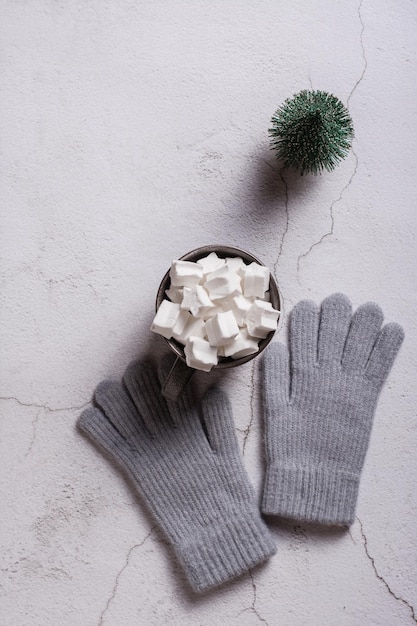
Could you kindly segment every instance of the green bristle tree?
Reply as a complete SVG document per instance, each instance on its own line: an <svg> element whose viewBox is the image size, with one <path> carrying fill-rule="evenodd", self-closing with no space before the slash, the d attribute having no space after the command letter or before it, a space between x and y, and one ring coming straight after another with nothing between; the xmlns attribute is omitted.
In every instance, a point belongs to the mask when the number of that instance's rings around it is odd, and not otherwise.
<svg viewBox="0 0 417 626"><path fill-rule="evenodd" d="M325 170L332 171L341 160L345 158L349 151L354 134L353 124L349 112L340 100L333 95L319 90L314 91L304 90L285 101L282 106L277 109L272 118L272 126L269 130L271 141L271 147L276 150L278 158L283 161L284 167L291 167L301 170L301 174L308 173L318 174Z"/></svg>

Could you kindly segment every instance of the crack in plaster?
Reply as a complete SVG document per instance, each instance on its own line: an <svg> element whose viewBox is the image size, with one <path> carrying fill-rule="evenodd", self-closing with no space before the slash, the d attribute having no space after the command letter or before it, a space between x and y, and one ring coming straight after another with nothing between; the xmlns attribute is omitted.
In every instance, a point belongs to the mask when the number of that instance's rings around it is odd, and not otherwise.
<svg viewBox="0 0 417 626"><path fill-rule="evenodd" d="M26 403L13 396L0 397L0 400L7 401L12 401L21 406L38 409L37 413L32 422L32 435L27 449L24 455L24 459L30 454L37 438L37 434L40 418L43 412L54 413L75 410L80 410L87 406L89 402L84 403L81 405L59 408L53 408L49 406L35 403Z"/></svg>
<svg viewBox="0 0 417 626"><path fill-rule="evenodd" d="M301 260L308 256L314 248L322 243L327 238L332 236L334 232L335 221L334 216L334 208L337 203L341 201L345 192L350 186L357 172L359 161L358 157L353 147L351 149L355 159L355 166L351 177L341 191L338 198L332 202L329 209L331 224L330 229L320 237L320 239L313 243L306 252L298 256L297 263L297 271L299 274ZM365 47L363 42L365 27L362 17L361 11L363 0L361 0L357 10L360 24L361 24L360 40L360 44L362 52L363 68L360 76L353 86L347 98L347 108L349 107L350 101L354 93L364 78L368 65L366 56Z"/></svg>
<svg viewBox="0 0 417 626"><path fill-rule="evenodd" d="M33 428L31 440L27 449L24 455L25 459L28 456L32 449L37 437L37 433L38 423L42 412L41 408L37 413L35 417L32 421L32 430Z"/></svg>
<svg viewBox="0 0 417 626"><path fill-rule="evenodd" d="M284 203L286 220L284 231L281 238L278 252L277 257L273 266L273 273L276 278L277 276L279 262L283 252L284 242L287 234L289 230L289 190L288 183L283 174L283 167L279 172L280 179L283 183L285 191L285 205ZM279 288L281 304L280 309L280 317L281 323L285 318L285 306L284 304L285 300L282 291L281 285Z"/></svg>
<svg viewBox="0 0 417 626"><path fill-rule="evenodd" d="M356 90L363 79L367 69L368 64L366 56L365 49L363 41L364 32L365 28L364 23L362 17L361 11L363 0L361 0L358 9L358 15L361 26L360 39L360 43L362 51L363 69L361 75L354 85L347 99L347 107L349 107L350 100L353 94Z"/></svg>
<svg viewBox="0 0 417 626"><path fill-rule="evenodd" d="M284 231L281 238L277 257L273 266L274 274L275 275L277 274L278 264L283 251L284 241L289 229L289 195L288 184L283 174L283 168L279 172L280 178L284 186L285 192L285 207L286 223Z"/></svg>
<svg viewBox="0 0 417 626"><path fill-rule="evenodd" d="M113 586L112 592L108 599L104 608L100 615L99 626L102 626L104 623L105 616L118 591L120 577L129 565L132 554L135 550L143 546L145 543L151 536L156 526L153 526L148 533L140 543L136 544L130 548L127 554L124 565L119 571L116 576L115 582Z"/></svg>
<svg viewBox="0 0 417 626"><path fill-rule="evenodd" d="M334 214L334 208L337 203L341 201L345 192L351 184L357 172L359 160L355 152L352 147L352 152L355 158L355 165L354 170L351 176L346 184L342 189L337 199L332 202L329 208L329 212L331 221L330 229L321 236L320 239L313 243L306 252L298 256L297 263L297 272L301 271L300 270L300 264L301 260L308 256L315 247L319 245L327 238L332 236L334 232L335 221Z"/></svg>
<svg viewBox="0 0 417 626"><path fill-rule="evenodd" d="M360 526L360 530L363 542L364 549L367 557L371 564L375 574L378 579L383 583L390 595L398 601L407 606L411 613L412 618L417 624L417 616L414 607L405 599L399 596L392 590L387 582L383 576L379 572L376 566L374 557L370 554L368 546L368 542L367 537L364 531L363 524L360 518L356 516Z"/></svg>
<svg viewBox="0 0 417 626"><path fill-rule="evenodd" d="M250 406L250 419L246 429L243 430L244 437L242 449L242 454L244 457L247 442L250 434L254 418L254 406L255 384L255 362L253 362L251 376L251 383Z"/></svg>
<svg viewBox="0 0 417 626"><path fill-rule="evenodd" d="M248 572L251 582L253 595L252 600L252 604L248 607L239 612L236 616L237 617L243 613L249 611L253 613L257 617L259 621L269 626L267 620L260 615L256 607L257 601L257 589L252 572L252 570L248 570Z"/></svg>
<svg viewBox="0 0 417 626"><path fill-rule="evenodd" d="M13 396L4 396L0 398L0 400L9 401L13 401L22 406L40 409L44 409L45 411L53 413L56 412L60 412L74 410L80 410L87 406L90 402L86 402L81 405L65 407L57 408L50 407L49 405L46 405L34 403L26 403Z"/></svg>

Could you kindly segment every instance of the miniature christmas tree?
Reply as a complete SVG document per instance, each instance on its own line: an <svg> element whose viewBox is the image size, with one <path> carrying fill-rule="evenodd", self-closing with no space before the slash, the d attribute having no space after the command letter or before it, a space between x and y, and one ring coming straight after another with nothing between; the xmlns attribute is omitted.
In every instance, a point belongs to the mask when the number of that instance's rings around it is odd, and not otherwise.
<svg viewBox="0 0 417 626"><path fill-rule="evenodd" d="M301 174L308 172L316 174L325 169L331 171L348 154L354 134L353 125L349 112L340 100L333 95L322 91L312 91L304 90L284 102L272 116L272 128L268 130L271 138L271 147L276 150L278 158L282 160L285 167L292 167L301 170Z"/></svg>

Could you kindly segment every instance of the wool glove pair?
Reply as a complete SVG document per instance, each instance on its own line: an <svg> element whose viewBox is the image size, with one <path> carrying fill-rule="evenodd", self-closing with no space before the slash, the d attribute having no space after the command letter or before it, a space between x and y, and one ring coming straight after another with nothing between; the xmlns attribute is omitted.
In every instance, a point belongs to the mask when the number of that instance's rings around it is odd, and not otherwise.
<svg viewBox="0 0 417 626"><path fill-rule="evenodd" d="M218 389L210 389L202 400L202 421L197 413L189 389L176 404L162 398L161 387L170 365L163 360L157 376L150 364L138 362L129 365L122 384L105 381L95 391L96 406L83 411L79 426L92 440L100 444L128 473L171 543L193 590L204 591L235 577L275 554L275 546L261 515L239 451L231 410L226 396ZM269 346L263 364L263 389L267 466L262 507L263 513L327 523L350 524L353 520L360 474L368 444L377 397L402 341L402 329L396 324L386 325L381 331L382 313L375 304L363 305L352 318L350 303L343 295L337 294L325 300L320 311L313 303L304 300L295 307L291 320L291 369L288 350L281 344Z"/></svg>

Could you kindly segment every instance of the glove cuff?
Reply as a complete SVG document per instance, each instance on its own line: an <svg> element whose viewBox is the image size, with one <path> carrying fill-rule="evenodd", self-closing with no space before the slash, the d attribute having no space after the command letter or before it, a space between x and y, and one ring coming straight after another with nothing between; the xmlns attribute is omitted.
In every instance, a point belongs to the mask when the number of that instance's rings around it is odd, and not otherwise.
<svg viewBox="0 0 417 626"><path fill-rule="evenodd" d="M273 465L268 468L265 481L262 508L262 512L267 515L275 515L291 519L338 525L351 525L354 521L355 510L359 484L359 476L352 473L319 469L295 468L287 468Z"/></svg>
<svg viewBox="0 0 417 626"><path fill-rule="evenodd" d="M252 567L266 560L276 552L276 548L268 529L257 511L251 515L246 512L236 513L231 519L217 520L214 525L208 526L201 531L175 544L176 553L185 571L192 588L196 591L202 592L221 584L246 572Z"/></svg>

